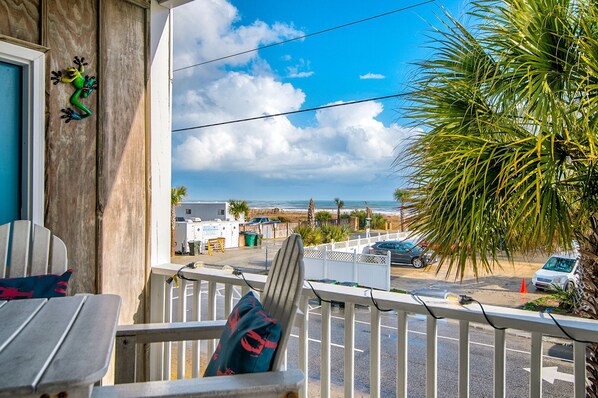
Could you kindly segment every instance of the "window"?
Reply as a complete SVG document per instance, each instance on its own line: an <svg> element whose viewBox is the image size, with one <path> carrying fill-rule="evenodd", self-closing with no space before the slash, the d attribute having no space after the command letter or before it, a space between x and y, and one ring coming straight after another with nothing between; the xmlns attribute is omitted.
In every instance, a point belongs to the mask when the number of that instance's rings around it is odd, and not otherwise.
<svg viewBox="0 0 598 398"><path fill-rule="evenodd" d="M226 210L223 209L219 210L218 215L225 215L225 211Z"/></svg>
<svg viewBox="0 0 598 398"><path fill-rule="evenodd" d="M3 193L0 203L0 224L18 219L28 219L43 226L44 202L44 122L45 104L44 100L45 58L43 53L23 47L0 41L0 90L3 94L0 99L0 135L1 157L5 163L0 174L0 189Z"/></svg>
<svg viewBox="0 0 598 398"><path fill-rule="evenodd" d="M185 209L185 214L190 215L191 213L191 209Z"/></svg>

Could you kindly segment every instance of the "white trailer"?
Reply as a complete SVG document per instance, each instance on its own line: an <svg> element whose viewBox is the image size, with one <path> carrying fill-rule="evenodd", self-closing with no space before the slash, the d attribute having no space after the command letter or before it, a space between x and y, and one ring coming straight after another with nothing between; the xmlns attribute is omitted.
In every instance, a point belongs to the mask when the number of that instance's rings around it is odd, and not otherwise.
<svg viewBox="0 0 598 398"><path fill-rule="evenodd" d="M204 248L209 239L218 238L225 238L225 248L233 248L238 247L239 237L239 222L233 221L196 221L191 219L186 221L176 222L175 227L175 235L176 251L182 253L189 253L189 242L202 242L201 247Z"/></svg>

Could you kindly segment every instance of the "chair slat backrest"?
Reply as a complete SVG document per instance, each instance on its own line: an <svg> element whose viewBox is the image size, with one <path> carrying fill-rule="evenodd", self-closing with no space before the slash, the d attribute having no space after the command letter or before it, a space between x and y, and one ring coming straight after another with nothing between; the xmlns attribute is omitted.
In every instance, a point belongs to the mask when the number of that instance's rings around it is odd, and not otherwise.
<svg viewBox="0 0 598 398"><path fill-rule="evenodd" d="M61 274L65 272L68 266L66 246L62 240L52 234L50 230L38 225L34 225L28 220L19 220L8 224L0 225L0 277L19 277L52 273Z"/></svg>
<svg viewBox="0 0 598 398"><path fill-rule="evenodd" d="M267 313L279 321L282 329L282 333L278 349L275 355L272 370L281 370L283 365L284 353L290 334L296 314L304 280L303 245L300 236L292 233L285 241L275 257L267 278L266 284L260 298L262 304Z"/></svg>

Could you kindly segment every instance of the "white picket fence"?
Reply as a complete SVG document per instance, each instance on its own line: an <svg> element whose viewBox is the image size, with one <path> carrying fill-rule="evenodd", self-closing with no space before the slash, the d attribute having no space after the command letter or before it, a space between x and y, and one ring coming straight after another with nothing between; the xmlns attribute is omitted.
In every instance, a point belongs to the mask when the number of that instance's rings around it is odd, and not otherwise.
<svg viewBox="0 0 598 398"><path fill-rule="evenodd" d="M304 252L305 275L305 279L310 280L319 280L330 279L339 282L351 282L356 283L360 286L369 287L390 291L390 255L377 255L357 253L355 248L353 252L335 251L330 251L325 248L321 250L306 248Z"/></svg>
<svg viewBox="0 0 598 398"><path fill-rule="evenodd" d="M408 239L417 242L417 237L413 236L411 232L407 231L408 232L396 232L378 233L369 237L365 238L358 236L358 238L345 241L327 243L309 247L309 249L325 250L333 251L352 252L357 251L357 253L363 253L364 248L380 241L395 240L406 240Z"/></svg>

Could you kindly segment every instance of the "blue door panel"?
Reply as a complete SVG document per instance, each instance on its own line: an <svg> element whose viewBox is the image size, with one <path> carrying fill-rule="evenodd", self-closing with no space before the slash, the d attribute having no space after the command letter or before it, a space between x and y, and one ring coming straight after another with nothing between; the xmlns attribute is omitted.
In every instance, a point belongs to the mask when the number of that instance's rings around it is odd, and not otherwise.
<svg viewBox="0 0 598 398"><path fill-rule="evenodd" d="M6 63L0 61L0 225L20 218L22 200L21 196L22 152L21 148L22 142L22 71L21 67Z"/></svg>

